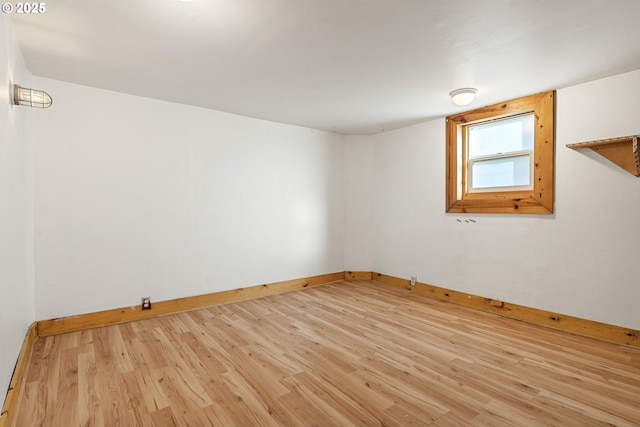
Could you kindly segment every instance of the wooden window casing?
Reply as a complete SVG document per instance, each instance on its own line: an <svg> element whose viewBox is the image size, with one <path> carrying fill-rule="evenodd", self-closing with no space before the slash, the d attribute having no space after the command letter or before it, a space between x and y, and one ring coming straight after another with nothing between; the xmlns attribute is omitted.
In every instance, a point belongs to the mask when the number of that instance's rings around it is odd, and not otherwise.
<svg viewBox="0 0 640 427"><path fill-rule="evenodd" d="M446 211L450 213L510 213L533 214L553 214L554 190L554 121L555 91L549 91L446 117ZM521 191L467 192L465 186L467 172L466 145L466 126L522 114L533 111L534 117L533 189Z"/></svg>

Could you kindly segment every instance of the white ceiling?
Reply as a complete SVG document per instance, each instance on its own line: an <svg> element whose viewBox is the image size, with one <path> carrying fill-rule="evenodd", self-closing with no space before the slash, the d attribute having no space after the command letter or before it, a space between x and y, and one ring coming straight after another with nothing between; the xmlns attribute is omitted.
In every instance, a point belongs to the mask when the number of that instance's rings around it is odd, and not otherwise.
<svg viewBox="0 0 640 427"><path fill-rule="evenodd" d="M480 94L468 109L640 68L639 0L195 0L189 3L177 0L48 0L44 15L11 15L28 69L35 75L142 96L198 106L274 121L349 134L370 134L464 111L451 103L448 92L461 87L476 87Z"/></svg>

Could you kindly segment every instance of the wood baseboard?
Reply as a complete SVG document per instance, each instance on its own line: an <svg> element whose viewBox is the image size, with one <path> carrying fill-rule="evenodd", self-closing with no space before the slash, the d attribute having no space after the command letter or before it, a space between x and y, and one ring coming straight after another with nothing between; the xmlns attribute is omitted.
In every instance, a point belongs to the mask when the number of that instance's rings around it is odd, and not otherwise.
<svg viewBox="0 0 640 427"><path fill-rule="evenodd" d="M37 336L47 336L99 327L192 310L200 308L267 296L312 286L330 283L342 280L346 277L343 272L328 274L237 289L152 303L152 309L143 311L140 306L132 307L126 307L79 315L48 320L37 321Z"/></svg>
<svg viewBox="0 0 640 427"><path fill-rule="evenodd" d="M412 287L409 280L374 272L354 271L346 271L231 290L158 302L154 302L151 310L143 310L139 307L126 307L37 322L37 336L53 335L132 321L238 301L262 297L312 286L335 282L341 280L371 280L399 287L442 300L508 317L629 346L640 348L640 331L608 324L492 299L418 282Z"/></svg>
<svg viewBox="0 0 640 427"><path fill-rule="evenodd" d="M411 286L409 280L404 279L379 273L373 273L373 280L386 284L399 287L442 300L496 314L528 322L607 341L628 346L640 348L640 331L562 314L524 306L465 293L418 282L415 286Z"/></svg>
<svg viewBox="0 0 640 427"><path fill-rule="evenodd" d="M26 378L26 371L30 361L34 345L38 337L37 332L37 325L34 321L28 329L16 363L7 394L0 415L0 427L11 427L15 411L19 406L20 401L24 384L24 378Z"/></svg>
<svg viewBox="0 0 640 427"><path fill-rule="evenodd" d="M373 280L373 273L371 272L359 271L345 271L344 274L344 278L347 280Z"/></svg>

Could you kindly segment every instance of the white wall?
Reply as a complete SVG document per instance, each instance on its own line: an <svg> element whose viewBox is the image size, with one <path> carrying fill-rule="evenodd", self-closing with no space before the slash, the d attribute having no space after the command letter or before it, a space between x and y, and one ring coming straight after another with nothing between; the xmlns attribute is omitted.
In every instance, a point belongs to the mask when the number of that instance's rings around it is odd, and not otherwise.
<svg viewBox="0 0 640 427"><path fill-rule="evenodd" d="M33 236L32 227L33 197L32 181L33 175L33 148L29 134L32 115L38 113L27 108L12 106L10 99L10 83L17 83L27 87L30 83L31 76L26 70L15 37L12 25L7 15L1 14L0 19L0 407L4 399L15 364L28 327L34 320L34 286L33 282L32 247Z"/></svg>
<svg viewBox="0 0 640 427"><path fill-rule="evenodd" d="M632 328L640 329L640 275L638 271L640 180L596 155L565 148L568 143L636 134L640 134L640 70L633 72L557 91L555 215L462 215L445 213L445 120L438 120L370 137L371 148L363 146L360 138L346 137L346 144L352 147L352 162L361 151L363 163L367 163L372 149L373 181L372 190L364 189L359 204L366 204L369 191L373 208L372 229L353 228L354 217L348 214L346 228L360 232L350 239L373 242L372 259L373 270L404 278L416 275L421 282L483 296ZM363 262L348 246L345 255L345 269L355 269ZM464 222L471 218L477 222Z"/></svg>
<svg viewBox="0 0 640 427"><path fill-rule="evenodd" d="M55 103L46 115L39 115L36 128L35 189L35 224L36 318L44 319L137 304L144 295L157 301L334 272L343 270L344 201L343 186L344 141L340 135L91 88L38 77L37 84L51 93Z"/></svg>
<svg viewBox="0 0 640 427"><path fill-rule="evenodd" d="M345 156L344 160L345 170L345 225L344 249L345 255L345 265L349 266L348 271L373 271L372 237L373 203L373 145L369 136L349 136L345 142Z"/></svg>

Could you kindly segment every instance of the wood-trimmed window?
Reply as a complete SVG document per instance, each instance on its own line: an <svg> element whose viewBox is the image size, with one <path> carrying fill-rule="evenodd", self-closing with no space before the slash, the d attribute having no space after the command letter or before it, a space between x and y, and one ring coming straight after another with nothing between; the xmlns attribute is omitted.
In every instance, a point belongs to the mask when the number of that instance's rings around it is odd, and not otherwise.
<svg viewBox="0 0 640 427"><path fill-rule="evenodd" d="M446 120L446 211L452 213L509 213L548 214L553 213L554 165L554 121L555 91L549 91L450 116ZM533 147L523 143L523 147L510 152L491 152L478 155L471 154L475 149L469 147L471 130L481 128L493 122L506 124L520 122L525 126L532 121L533 127ZM475 189L472 180L475 165L481 165L486 170L516 166L528 172L521 172L512 184L477 184ZM480 177L475 180L480 183ZM500 143L496 146L504 146Z"/></svg>

